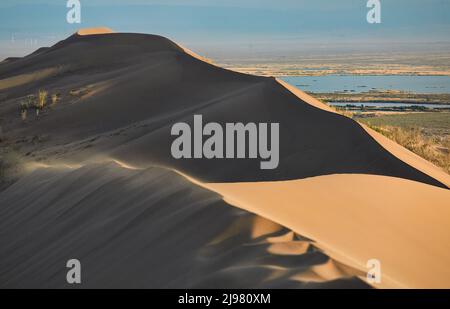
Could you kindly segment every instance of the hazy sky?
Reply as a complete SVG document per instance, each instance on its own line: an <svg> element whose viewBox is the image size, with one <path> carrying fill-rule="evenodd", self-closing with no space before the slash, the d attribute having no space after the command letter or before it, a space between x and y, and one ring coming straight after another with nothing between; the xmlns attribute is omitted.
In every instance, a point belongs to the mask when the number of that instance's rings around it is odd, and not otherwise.
<svg viewBox="0 0 450 309"><path fill-rule="evenodd" d="M51 45L73 33L79 28L98 26L107 26L117 31L153 33L167 36L197 51L213 57L228 54L251 55L258 52L277 53L286 53L346 50L350 51L431 49L437 51L450 45L450 0L381 0L382 8L382 24L367 24L366 15L369 9L365 7L368 0L178 0L81 0L82 8L82 24L69 25L66 20L66 0L0 0L0 58L11 56L22 56L42 46Z"/></svg>

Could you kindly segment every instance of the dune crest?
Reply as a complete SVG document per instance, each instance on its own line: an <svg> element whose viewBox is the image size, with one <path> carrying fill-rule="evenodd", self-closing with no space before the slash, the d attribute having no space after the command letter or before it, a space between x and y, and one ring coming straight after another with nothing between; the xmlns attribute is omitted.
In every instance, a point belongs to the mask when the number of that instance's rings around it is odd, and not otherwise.
<svg viewBox="0 0 450 309"><path fill-rule="evenodd" d="M201 61L211 64L213 64L213 61L211 59L201 56L189 49L179 44L177 44L185 53Z"/></svg>
<svg viewBox="0 0 450 309"><path fill-rule="evenodd" d="M315 98L302 91L286 82L280 79L276 78L276 81L290 92L306 103L307 103L319 109L337 114L338 114L335 110L326 104Z"/></svg>
<svg viewBox="0 0 450 309"><path fill-rule="evenodd" d="M92 28L84 28L77 31L76 34L82 36L90 35L109 34L110 34L115 32L111 29L107 27L94 27Z"/></svg>

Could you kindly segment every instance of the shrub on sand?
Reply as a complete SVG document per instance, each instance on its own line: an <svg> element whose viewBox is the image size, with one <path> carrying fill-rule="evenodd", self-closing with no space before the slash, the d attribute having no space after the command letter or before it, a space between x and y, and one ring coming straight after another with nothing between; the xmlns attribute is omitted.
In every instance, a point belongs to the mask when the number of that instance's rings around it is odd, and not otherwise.
<svg viewBox="0 0 450 309"><path fill-rule="evenodd" d="M38 94L38 98L36 108L36 115L39 116L39 112L44 108L47 100L48 92L44 90L39 90Z"/></svg>
<svg viewBox="0 0 450 309"><path fill-rule="evenodd" d="M51 102L53 106L57 104L59 100L60 96L58 93L54 93L56 94L52 94L51 98Z"/></svg>
<svg viewBox="0 0 450 309"><path fill-rule="evenodd" d="M29 109L35 107L35 109L37 104L36 101L36 96L34 95L28 95L21 100L20 99L19 106L19 110L21 117L22 120L25 121L27 117L28 108Z"/></svg>
<svg viewBox="0 0 450 309"><path fill-rule="evenodd" d="M26 100L22 100L21 102L20 100L20 112L21 118L24 122L26 120L27 116L27 111L29 106L27 101Z"/></svg>

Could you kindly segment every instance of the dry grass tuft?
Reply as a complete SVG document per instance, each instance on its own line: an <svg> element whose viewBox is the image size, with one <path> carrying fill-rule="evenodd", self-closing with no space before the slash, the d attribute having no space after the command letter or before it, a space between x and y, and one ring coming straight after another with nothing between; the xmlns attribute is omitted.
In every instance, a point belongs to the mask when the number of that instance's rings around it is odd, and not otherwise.
<svg viewBox="0 0 450 309"><path fill-rule="evenodd" d="M391 126L376 126L368 125L373 129L389 138L425 159L440 167L448 173L450 174L450 135L428 137L418 128L403 128Z"/></svg>
<svg viewBox="0 0 450 309"><path fill-rule="evenodd" d="M39 115L39 111L43 110L45 106L47 101L48 93L46 90L39 90L38 95L38 99L36 107L36 114Z"/></svg>

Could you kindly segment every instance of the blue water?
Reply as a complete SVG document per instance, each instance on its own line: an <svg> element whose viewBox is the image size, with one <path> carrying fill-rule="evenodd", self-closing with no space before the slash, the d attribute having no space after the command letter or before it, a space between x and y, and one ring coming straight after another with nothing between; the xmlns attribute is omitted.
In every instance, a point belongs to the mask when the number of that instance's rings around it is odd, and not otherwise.
<svg viewBox="0 0 450 309"><path fill-rule="evenodd" d="M282 79L290 84L299 88L304 91L311 92L320 92L325 93L342 92L357 93L366 92L372 90L397 90L418 93L450 93L450 76L361 76L357 75L355 76L328 75L326 76L293 76L283 77Z"/></svg>

